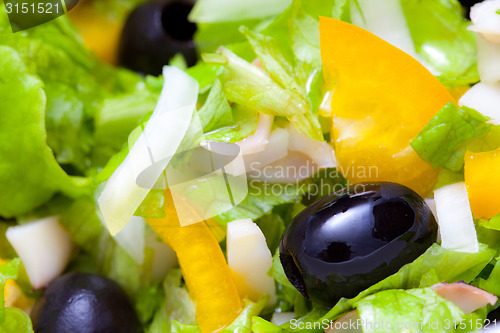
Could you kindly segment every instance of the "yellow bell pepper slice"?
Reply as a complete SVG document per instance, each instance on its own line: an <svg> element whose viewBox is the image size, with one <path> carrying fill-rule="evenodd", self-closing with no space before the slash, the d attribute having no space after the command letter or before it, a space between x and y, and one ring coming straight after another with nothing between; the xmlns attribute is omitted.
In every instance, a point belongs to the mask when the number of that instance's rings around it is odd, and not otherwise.
<svg viewBox="0 0 500 333"><path fill-rule="evenodd" d="M369 32L354 25L334 19L320 17L320 42L324 76L327 85L335 85L331 103L333 127L332 134L341 171L350 182L371 181L391 181L403 184L424 195L431 190L437 178L437 171L421 159L409 145L412 140L444 105L454 99L445 87L424 67L416 60L404 52Z"/></svg>
<svg viewBox="0 0 500 333"><path fill-rule="evenodd" d="M500 187L500 149L487 152L473 153L467 152L465 159L464 173L471 209L475 218L490 218L500 214L500 196L498 196L498 190Z"/></svg>
<svg viewBox="0 0 500 333"><path fill-rule="evenodd" d="M165 192L165 209L166 217L157 219L145 219L155 232L176 252L185 282L196 304L197 321L203 333L216 332L231 324L235 320L242 308L237 288L223 253L216 239L205 222L201 222L187 226L181 227L177 215L170 192Z"/></svg>
<svg viewBox="0 0 500 333"><path fill-rule="evenodd" d="M27 297L15 281L11 279L8 279L5 281L4 294L5 307L15 307L24 310L26 310L32 307L34 303L34 299ZM0 266L7 263L0 257Z"/></svg>
<svg viewBox="0 0 500 333"><path fill-rule="evenodd" d="M118 46L123 24L120 20L107 16L106 13L99 12L94 9L91 3L86 4L81 4L69 12L69 16L77 27L83 39L86 46L95 53L98 58L102 61L113 65L117 65Z"/></svg>

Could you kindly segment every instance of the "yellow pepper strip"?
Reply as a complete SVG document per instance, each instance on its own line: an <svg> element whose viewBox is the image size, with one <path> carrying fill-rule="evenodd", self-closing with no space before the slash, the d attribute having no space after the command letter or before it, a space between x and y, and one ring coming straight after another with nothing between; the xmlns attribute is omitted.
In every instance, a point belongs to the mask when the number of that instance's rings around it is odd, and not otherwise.
<svg viewBox="0 0 500 333"><path fill-rule="evenodd" d="M32 307L34 303L34 299L27 297L22 291L15 281L9 278L5 283L4 294L5 307L15 307L24 310L26 310ZM0 265L7 264L4 260L0 258Z"/></svg>
<svg viewBox="0 0 500 333"><path fill-rule="evenodd" d="M500 149L491 151L475 153L467 152L465 159L464 174L471 208L475 218L490 218L495 216L500 213L500 198L498 195L498 189L500 185Z"/></svg>
<svg viewBox="0 0 500 333"><path fill-rule="evenodd" d="M419 157L409 144L443 106L454 99L444 86L414 58L373 34L357 26L334 19L320 17L320 43L324 77L327 85L336 84L332 97L332 137L335 142L336 154L341 170L350 182L371 181L393 181L407 186L425 196L432 188L437 178L437 171Z"/></svg>
<svg viewBox="0 0 500 333"><path fill-rule="evenodd" d="M93 7L91 3L86 4L81 4L69 12L69 16L77 27L87 47L94 52L101 61L106 62L113 65L117 64L118 45L123 25L119 20L108 17L105 13L98 12Z"/></svg>
<svg viewBox="0 0 500 333"><path fill-rule="evenodd" d="M157 219L146 219L147 222L160 237L176 252L186 284L196 304L197 321L203 333L209 333L218 331L229 325L235 320L242 308L237 288L221 248L205 222L201 222L187 226L181 227L177 215L170 192L166 190L165 197L165 208L166 217Z"/></svg>

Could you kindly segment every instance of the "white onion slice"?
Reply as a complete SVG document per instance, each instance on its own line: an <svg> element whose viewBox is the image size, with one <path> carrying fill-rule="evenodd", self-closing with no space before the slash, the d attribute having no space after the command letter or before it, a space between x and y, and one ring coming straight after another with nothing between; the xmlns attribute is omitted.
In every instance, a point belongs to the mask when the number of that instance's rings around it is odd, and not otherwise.
<svg viewBox="0 0 500 333"><path fill-rule="evenodd" d="M500 15L496 13L500 8L500 0L488 0L476 4L471 8L470 15L473 25L468 28L469 30L477 32L487 40L493 43L500 43Z"/></svg>
<svg viewBox="0 0 500 333"><path fill-rule="evenodd" d="M181 70L171 66L165 66L163 71L164 83L160 98L154 112L144 130L130 150L126 158L107 181L103 191L98 199L99 206L106 224L112 235L116 234L126 225L157 180L178 148L188 129L197 101L199 85L194 79ZM147 183L139 185L137 183L138 176L146 169L150 168L154 163L156 167L148 175Z"/></svg>
<svg viewBox="0 0 500 333"><path fill-rule="evenodd" d="M492 119L487 122L497 125L500 125L500 84L490 84L479 82L471 88L460 98L459 103L460 106L465 106L476 110L486 116Z"/></svg>
<svg viewBox="0 0 500 333"><path fill-rule="evenodd" d="M145 222L144 218L137 216L133 216L125 227L113 237L118 244L138 265L142 265L144 261L145 233L146 222Z"/></svg>
<svg viewBox="0 0 500 333"><path fill-rule="evenodd" d="M145 247L153 250L154 254L153 255L151 276L153 281L158 282L163 281L168 272L173 268L177 266L177 258L176 254L172 249L159 239L157 234L151 229L147 227L146 232L146 243Z"/></svg>
<svg viewBox="0 0 500 333"><path fill-rule="evenodd" d="M269 137L268 143L264 146L264 150L250 154L243 155L244 164L238 163L240 164L233 163L225 167L225 171L230 175L237 176L250 172L250 173L259 170L272 163L283 158L288 154L288 150L289 132L282 128L276 128Z"/></svg>
<svg viewBox="0 0 500 333"><path fill-rule="evenodd" d="M448 185L434 191L434 197L436 205L438 223L440 228L441 242L441 246L444 248L457 251L475 253L479 251L479 246L473 218L469 202L465 183L462 182Z"/></svg>
<svg viewBox="0 0 500 333"><path fill-rule="evenodd" d="M288 147L289 151L293 151L302 153L310 157L311 159L320 169L325 168L330 168L337 167L338 165L333 148L326 142L322 141L318 141L307 137L303 135L296 130L294 126L290 125L288 128L290 134Z"/></svg>
<svg viewBox="0 0 500 333"><path fill-rule="evenodd" d="M296 152L290 152L287 156L277 161L267 165L264 168L252 170L248 174L248 178L268 183L296 183L309 178L313 176L319 169L311 159L306 155Z"/></svg>
<svg viewBox="0 0 500 333"><path fill-rule="evenodd" d="M500 44L491 43L480 36L477 36L477 62L479 75L482 82L486 83L490 83L494 84L500 82ZM500 14L499 19L500 21Z"/></svg>
<svg viewBox="0 0 500 333"><path fill-rule="evenodd" d="M255 132L251 135L236 143L240 148L242 154L245 155L257 153L263 151L266 147L269 141L272 126L274 118L273 116L262 113L259 113L259 120L257 128Z"/></svg>
<svg viewBox="0 0 500 333"><path fill-rule="evenodd" d="M250 219L243 219L230 222L227 226L227 250L228 264L231 269L237 276L241 277L248 288L259 295L270 295L269 305L276 302L276 296L274 279L268 274L272 266L272 255L267 245L265 237L259 227Z"/></svg>
<svg viewBox="0 0 500 333"><path fill-rule="evenodd" d="M23 263L32 286L36 289L42 288L62 273L69 262L73 247L71 236L59 225L57 216L49 217L33 222L8 228L6 232L6 236L8 240L13 247Z"/></svg>
<svg viewBox="0 0 500 333"><path fill-rule="evenodd" d="M353 1L351 6L358 15L353 16L353 23L369 31L393 45L404 51L412 56L416 55L414 44L403 11L401 4L399 0L388 0L381 3L377 1L369 0L358 0L357 3ZM361 12L360 14L357 5L359 5Z"/></svg>
<svg viewBox="0 0 500 333"><path fill-rule="evenodd" d="M297 315L293 312L274 312L271 319L271 323L272 323L279 326L286 323L291 321Z"/></svg>

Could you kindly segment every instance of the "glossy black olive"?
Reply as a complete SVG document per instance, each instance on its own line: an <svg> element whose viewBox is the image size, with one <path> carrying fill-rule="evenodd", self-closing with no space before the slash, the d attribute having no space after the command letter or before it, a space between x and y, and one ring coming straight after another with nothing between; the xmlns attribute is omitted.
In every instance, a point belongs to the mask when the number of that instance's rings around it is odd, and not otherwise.
<svg viewBox="0 0 500 333"><path fill-rule="evenodd" d="M361 291L399 270L404 265L413 261L435 242L437 237L437 225L432 212L419 195L407 187L395 183L382 182L370 184L363 183L350 186L325 197L310 205L295 217L283 234L280 245L280 258L287 276L291 283L306 297L331 308L341 297L352 298Z"/></svg>
<svg viewBox="0 0 500 333"><path fill-rule="evenodd" d="M143 3L133 10L127 19L123 29L120 41L118 58L121 66L146 74L157 75L161 74L162 67L168 64L169 60L177 53L183 54L189 66L196 64L197 56L193 36L196 30L196 25L187 20L188 15L193 6L192 0L164 0Z"/></svg>
<svg viewBox="0 0 500 333"><path fill-rule="evenodd" d="M52 282L45 290L34 306L31 315L35 333L107 333L111 332L122 333L138 333L143 332L140 322L126 294L114 281L98 275L74 272L63 275Z"/></svg>

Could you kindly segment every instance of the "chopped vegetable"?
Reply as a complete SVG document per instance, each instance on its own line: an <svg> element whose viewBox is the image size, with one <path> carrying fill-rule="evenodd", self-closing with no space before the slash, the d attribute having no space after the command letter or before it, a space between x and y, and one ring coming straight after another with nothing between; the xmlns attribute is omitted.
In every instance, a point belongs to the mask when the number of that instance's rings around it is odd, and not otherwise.
<svg viewBox="0 0 500 333"><path fill-rule="evenodd" d="M465 160L465 182L472 212L476 218L491 218L500 213L500 202L497 193L500 182L500 149L479 153L473 153L467 152Z"/></svg>
<svg viewBox="0 0 500 333"><path fill-rule="evenodd" d="M321 50L325 80L328 84L336 83L336 87L332 97L333 126L332 131L338 162L343 169L376 167L377 172L345 172L348 180L352 182L381 180L397 182L407 186L424 195L431 189L436 180L436 171L419 158L408 144L443 106L453 99L443 85L417 61L407 54L368 32L353 25L334 19L320 18Z"/></svg>
<svg viewBox="0 0 500 333"><path fill-rule="evenodd" d="M31 283L36 290L45 286L63 272L69 262L72 253L73 245L70 235L58 224L59 218L55 216L17 226L11 227L6 231L6 237L12 245L21 259L25 267Z"/></svg>
<svg viewBox="0 0 500 333"><path fill-rule="evenodd" d="M451 103L447 103L412 141L411 145L421 158L435 168L441 166L451 171L458 171L462 170L464 163L464 157L467 143L474 139L483 137L489 132L491 125L486 124L487 118L480 113L472 109L465 107L460 108Z"/></svg>
<svg viewBox="0 0 500 333"><path fill-rule="evenodd" d="M241 310L241 303L236 286L219 244L204 222L201 222L183 227L180 226L175 207L170 194L165 192L165 208L166 217L159 219L145 219L160 237L176 252L183 274L184 279L193 298L197 305L196 313L198 323L203 333L217 331L231 324Z"/></svg>
<svg viewBox="0 0 500 333"><path fill-rule="evenodd" d="M28 333L33 333L33 330L30 318L26 313L19 309L10 307L6 309L4 299L4 290L7 279L16 279L18 276L18 272L20 263L20 259L14 259L5 264L0 263L0 331L5 332Z"/></svg>
<svg viewBox="0 0 500 333"><path fill-rule="evenodd" d="M442 247L448 249L463 252L469 252L474 253L479 251L479 246L467 192L465 183L461 182L454 184L448 185L434 191L434 197L436 205L437 214L437 218L440 229Z"/></svg>
<svg viewBox="0 0 500 333"><path fill-rule="evenodd" d="M268 249L264 235L257 225L250 219L231 221L227 227L227 244L226 248L228 260L228 264L234 275L240 296L243 298L247 297L253 301L257 301L263 296L267 295L269 299L268 303L272 305L276 302L275 287L274 279L268 274L272 266L272 256L270 250Z"/></svg>
<svg viewBox="0 0 500 333"><path fill-rule="evenodd" d="M500 84L490 84L481 82L476 84L471 88L459 99L459 105L474 109L486 117L490 118L492 119L488 122L496 125L500 125L500 111L497 106L500 105Z"/></svg>
<svg viewBox="0 0 500 333"><path fill-rule="evenodd" d="M181 143L184 136L188 130L195 107L198 93L198 84L194 79L175 67L164 67L164 86L156 108L143 131L131 148L126 158L109 178L98 200L104 219L112 235L118 233L129 221L134 213L158 179ZM142 176L143 182L139 185L139 176L147 170L147 174Z"/></svg>

